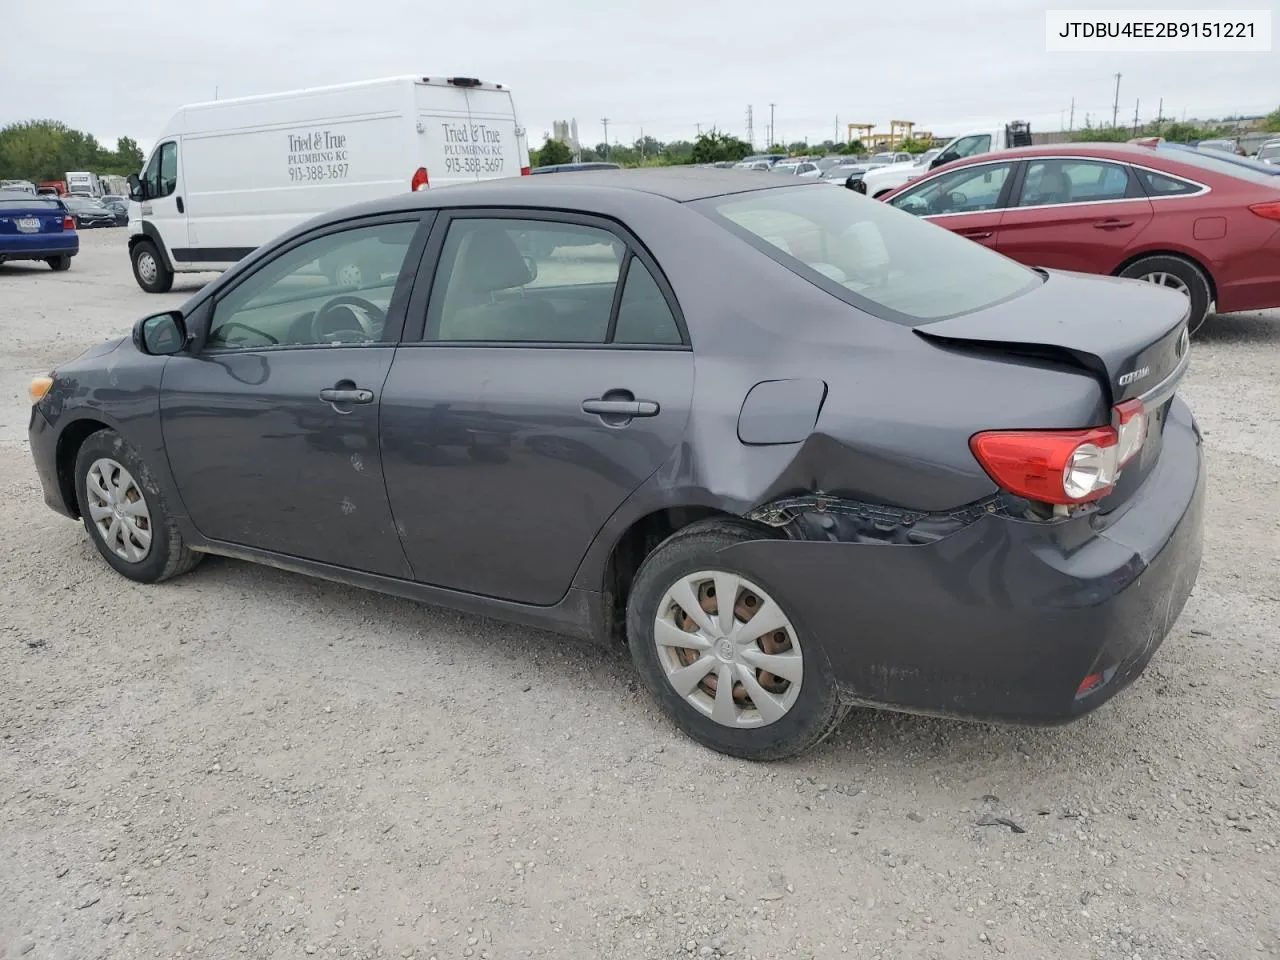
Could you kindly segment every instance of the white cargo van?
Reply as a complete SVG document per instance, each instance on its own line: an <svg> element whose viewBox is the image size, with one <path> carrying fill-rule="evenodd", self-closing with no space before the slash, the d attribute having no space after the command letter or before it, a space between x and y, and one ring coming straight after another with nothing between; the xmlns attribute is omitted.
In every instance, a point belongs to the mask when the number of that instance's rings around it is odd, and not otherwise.
<svg viewBox="0 0 1280 960"><path fill-rule="evenodd" d="M507 87L470 78L406 76L190 105L180 109L164 128L141 175L130 177L131 216L129 250L137 283L149 293L169 290L175 272L223 271L266 242L315 215L347 205L415 190L530 173L527 140ZM358 282L360 264L330 264L335 279Z"/></svg>

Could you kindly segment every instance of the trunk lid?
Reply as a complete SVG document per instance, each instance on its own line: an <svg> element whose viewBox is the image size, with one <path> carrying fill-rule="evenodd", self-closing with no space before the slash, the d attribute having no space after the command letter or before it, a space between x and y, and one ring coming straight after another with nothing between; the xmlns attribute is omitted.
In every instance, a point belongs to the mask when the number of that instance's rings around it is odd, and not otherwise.
<svg viewBox="0 0 1280 960"><path fill-rule="evenodd" d="M915 332L926 339L963 347L967 345L1012 355L1063 359L1092 371L1106 386L1112 404L1146 394L1175 374L1181 367L1189 345L1185 334L1189 303L1182 293L1135 281L1047 270L1047 280L1035 291L982 310L917 326Z"/></svg>
<svg viewBox="0 0 1280 960"><path fill-rule="evenodd" d="M0 235L32 235L62 232L65 212L60 202L52 198L28 195L18 196L0 193Z"/></svg>

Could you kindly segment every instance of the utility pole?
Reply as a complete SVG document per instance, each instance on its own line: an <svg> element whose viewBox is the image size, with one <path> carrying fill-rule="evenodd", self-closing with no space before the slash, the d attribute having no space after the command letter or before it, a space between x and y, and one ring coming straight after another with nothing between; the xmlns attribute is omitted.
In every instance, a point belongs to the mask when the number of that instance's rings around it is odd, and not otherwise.
<svg viewBox="0 0 1280 960"><path fill-rule="evenodd" d="M1068 132L1073 131L1074 119L1074 115L1075 99L1073 95L1071 100L1070 111L1068 123Z"/></svg>
<svg viewBox="0 0 1280 960"><path fill-rule="evenodd" d="M695 124L696 130L697 137L701 137L701 126L700 122Z"/></svg>
<svg viewBox="0 0 1280 960"><path fill-rule="evenodd" d="M748 104L746 113L747 131L747 139L753 150L754 150L753 106Z"/></svg>
<svg viewBox="0 0 1280 960"><path fill-rule="evenodd" d="M772 102L770 104L769 142L766 146L767 149L773 147L775 140L774 113L776 104Z"/></svg>
<svg viewBox="0 0 1280 960"><path fill-rule="evenodd" d="M1116 72L1115 76L1116 82L1115 93L1115 97L1113 105L1113 117L1112 126L1113 130L1117 126L1118 114L1118 105L1121 74Z"/></svg>
<svg viewBox="0 0 1280 960"><path fill-rule="evenodd" d="M1133 135L1136 137L1139 131L1139 108L1140 100L1135 100L1135 108L1133 124Z"/></svg>
<svg viewBox="0 0 1280 960"><path fill-rule="evenodd" d="M839 117L837 113L835 120L833 143L838 145L840 143L839 124Z"/></svg>
<svg viewBox="0 0 1280 960"><path fill-rule="evenodd" d="M605 152L604 159L607 161L609 154L609 147L608 130L609 118L605 117L602 120L604 131L604 142Z"/></svg>
<svg viewBox="0 0 1280 960"><path fill-rule="evenodd" d="M641 160L643 161L645 157L645 140L644 136L643 127L640 127L640 150Z"/></svg>
<svg viewBox="0 0 1280 960"><path fill-rule="evenodd" d="M1161 97L1159 101L1157 120L1157 133L1159 132L1159 128L1163 126L1163 98Z"/></svg>

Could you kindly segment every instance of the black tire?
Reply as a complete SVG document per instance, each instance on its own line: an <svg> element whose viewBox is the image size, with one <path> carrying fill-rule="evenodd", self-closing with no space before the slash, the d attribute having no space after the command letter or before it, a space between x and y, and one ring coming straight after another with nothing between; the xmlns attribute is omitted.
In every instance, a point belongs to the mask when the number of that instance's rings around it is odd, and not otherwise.
<svg viewBox="0 0 1280 960"><path fill-rule="evenodd" d="M655 700L681 730L700 744L730 756L756 761L770 761L795 756L815 746L839 724L847 708L841 703L828 660L816 641L807 638L795 611L786 608L786 600L754 571L734 568L727 571L750 579L782 606L799 640L805 662L799 695L788 711L772 723L751 728L737 728L719 724L685 700L669 681L654 641L654 623L665 594L679 578L701 571L727 569L717 552L734 544L767 538L768 534L740 522L722 520L698 522L673 534L647 557L634 580L627 604L627 633L631 656L640 675Z"/></svg>
<svg viewBox="0 0 1280 960"><path fill-rule="evenodd" d="M138 453L116 431L105 429L89 435L77 453L75 464L75 485L78 507L89 536L107 563L123 576L141 583L158 583L189 571L200 562L202 555L187 549L154 476ZM150 548L139 561L133 562L117 554L107 543L104 534L92 517L88 492L88 476L95 463L104 459L113 461L128 471L140 489L149 514L147 527L151 532Z"/></svg>
<svg viewBox="0 0 1280 960"><path fill-rule="evenodd" d="M171 290L174 279L173 271L168 268L153 242L149 240L141 240L131 248L131 260L135 279L141 288L148 293L163 294Z"/></svg>
<svg viewBox="0 0 1280 960"><path fill-rule="evenodd" d="M1165 273L1175 277L1185 285L1190 295L1191 309L1188 320L1188 331L1193 337L1203 325L1207 317L1212 294L1208 279L1197 265L1180 257L1165 255L1155 255L1137 260L1119 273L1120 277L1140 279L1153 274Z"/></svg>
<svg viewBox="0 0 1280 960"><path fill-rule="evenodd" d="M70 268L72 258L68 254L49 258L45 261L54 272L66 271Z"/></svg>

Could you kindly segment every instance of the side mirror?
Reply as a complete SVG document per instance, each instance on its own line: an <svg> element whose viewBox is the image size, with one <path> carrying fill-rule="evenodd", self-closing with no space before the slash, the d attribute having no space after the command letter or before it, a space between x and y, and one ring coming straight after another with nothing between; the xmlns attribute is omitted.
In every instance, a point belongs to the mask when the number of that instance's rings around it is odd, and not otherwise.
<svg viewBox="0 0 1280 960"><path fill-rule="evenodd" d="M933 169L951 161L954 157L947 153L943 153L934 158L928 168Z"/></svg>
<svg viewBox="0 0 1280 960"><path fill-rule="evenodd" d="M130 174L127 178L129 189L129 198L134 201L139 202L144 201L146 198L145 184L142 182L137 174Z"/></svg>
<svg viewBox="0 0 1280 960"><path fill-rule="evenodd" d="M533 282L538 277L538 267L537 262L532 256L524 256L523 260L527 268L529 275L529 279L527 283Z"/></svg>
<svg viewBox="0 0 1280 960"><path fill-rule="evenodd" d="M172 311L143 318L134 325L132 337L135 347L144 354L158 356L166 356L178 353L186 346L188 336L184 321L179 311Z"/></svg>

